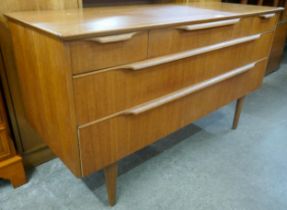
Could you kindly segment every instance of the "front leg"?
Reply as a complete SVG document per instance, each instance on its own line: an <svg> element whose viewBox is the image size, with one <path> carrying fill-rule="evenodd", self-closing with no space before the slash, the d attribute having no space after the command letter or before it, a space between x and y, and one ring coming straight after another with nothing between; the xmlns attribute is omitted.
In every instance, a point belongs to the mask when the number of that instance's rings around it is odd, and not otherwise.
<svg viewBox="0 0 287 210"><path fill-rule="evenodd" d="M232 129L236 129L238 127L238 123L240 118L240 116L242 109L245 97L245 96L242 97L237 100L234 116Z"/></svg>
<svg viewBox="0 0 287 210"><path fill-rule="evenodd" d="M117 163L115 163L110 165L105 168L104 169L105 180L107 189L109 205L114 206L116 202L116 182L118 170L118 166Z"/></svg>

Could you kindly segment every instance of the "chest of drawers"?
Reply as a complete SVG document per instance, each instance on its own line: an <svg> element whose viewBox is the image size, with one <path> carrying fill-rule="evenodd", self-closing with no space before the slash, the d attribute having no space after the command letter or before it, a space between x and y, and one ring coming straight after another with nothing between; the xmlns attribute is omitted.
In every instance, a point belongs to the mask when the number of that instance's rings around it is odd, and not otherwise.
<svg viewBox="0 0 287 210"><path fill-rule="evenodd" d="M4 101L4 97L2 95L2 89L0 89L0 176L1 180L2 178L10 181L13 186L14 187L18 187L22 185L26 182L26 177L21 157L17 155L11 138L10 137L10 133L8 127L8 123ZM0 68L1 72L3 70L2 57L0 57ZM1 51L0 52L0 56L2 56Z"/></svg>
<svg viewBox="0 0 287 210"><path fill-rule="evenodd" d="M234 100L239 99L234 125L236 127L239 117L243 97L260 86L264 73L280 8L262 7L216 3L195 3L188 5L155 5L131 6L112 8L98 8L78 10L12 13L6 15L13 35L19 78L25 103L26 114L30 122L51 148L71 170L77 176L85 176L104 168L110 204L115 204L115 188L117 168L117 161L126 156L189 124L207 114Z"/></svg>

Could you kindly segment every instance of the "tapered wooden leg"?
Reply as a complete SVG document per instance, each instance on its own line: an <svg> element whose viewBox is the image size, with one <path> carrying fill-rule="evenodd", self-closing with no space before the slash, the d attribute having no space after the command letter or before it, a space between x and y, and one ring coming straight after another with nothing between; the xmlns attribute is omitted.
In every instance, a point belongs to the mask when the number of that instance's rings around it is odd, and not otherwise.
<svg viewBox="0 0 287 210"><path fill-rule="evenodd" d="M107 189L109 205L110 204L111 206L115 205L116 201L116 181L117 177L118 167L117 163L115 163L109 166L104 169L105 179Z"/></svg>
<svg viewBox="0 0 287 210"><path fill-rule="evenodd" d="M232 129L236 129L238 127L238 123L240 118L240 116L242 109L245 97L241 97L243 98L239 98L237 101L234 115L233 124Z"/></svg>

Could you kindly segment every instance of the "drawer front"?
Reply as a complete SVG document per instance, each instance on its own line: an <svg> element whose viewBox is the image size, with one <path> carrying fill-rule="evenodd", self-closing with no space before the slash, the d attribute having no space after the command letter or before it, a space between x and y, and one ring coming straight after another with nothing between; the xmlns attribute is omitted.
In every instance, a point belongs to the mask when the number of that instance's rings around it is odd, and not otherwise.
<svg viewBox="0 0 287 210"><path fill-rule="evenodd" d="M183 51L208 45L245 36L269 31L274 29L277 23L278 15L272 14L265 17L264 16L244 17L240 19L231 19L231 21L234 20L234 22L227 22L227 24L223 21L213 22L211 29L209 24L187 25L175 28L163 29L154 30L150 32L149 37L149 46L148 57L155 57L172 53ZM213 24L218 22L219 24Z"/></svg>
<svg viewBox="0 0 287 210"><path fill-rule="evenodd" d="M92 39L72 42L69 44L72 64L73 73L77 74L110 67L124 64L145 59L147 56L148 32L142 32L140 33L134 33L114 35L115 36L97 37Z"/></svg>
<svg viewBox="0 0 287 210"><path fill-rule="evenodd" d="M267 33L262 35L259 39L230 47L213 51L199 55L194 56L184 59L139 70L115 69L104 71L82 77L77 77L73 79L74 87L75 103L78 122L81 125L99 119L153 99L204 80L208 79L237 67L247 64L268 56L273 33Z"/></svg>
<svg viewBox="0 0 287 210"><path fill-rule="evenodd" d="M126 112L94 124L79 129L79 134L80 152L82 164L82 168L84 176L100 169L140 149L150 144L172 132L187 125L193 121L226 104L256 89L261 83L266 65L266 59L255 64L255 67L247 69L241 68L233 70L233 74L226 78L227 73L217 77L217 81L211 80L204 82L205 86L201 85L201 88L192 93L183 95L177 94L173 95L173 97L181 96L172 101L165 101L168 97L150 103L157 103L157 106L151 106L148 104L144 104L139 107L133 108Z"/></svg>

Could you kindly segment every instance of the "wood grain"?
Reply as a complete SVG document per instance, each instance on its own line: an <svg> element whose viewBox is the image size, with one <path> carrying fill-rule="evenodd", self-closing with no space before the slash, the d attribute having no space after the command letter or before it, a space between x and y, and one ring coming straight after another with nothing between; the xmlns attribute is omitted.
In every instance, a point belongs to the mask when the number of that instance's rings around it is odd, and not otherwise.
<svg viewBox="0 0 287 210"><path fill-rule="evenodd" d="M220 42L232 40L237 38L260 33L268 31L274 30L274 26L278 19L278 15L270 19L263 19L258 16L252 17L245 17L241 18L239 23L236 24L218 28L214 28L196 31L192 31L188 32L179 30L175 28L169 28L153 30L150 32L149 45L149 51L148 53L149 57L155 57L172 53L180 51L184 51L189 49L201 47L214 44ZM164 47L157 47L159 46L166 46Z"/></svg>
<svg viewBox="0 0 287 210"><path fill-rule="evenodd" d="M2 89L0 87L0 162L7 159L11 158L16 155L16 152L13 143L12 139L10 138L11 134L9 128L8 120L5 107L4 100L2 93ZM1 66L1 62L0 64Z"/></svg>
<svg viewBox="0 0 287 210"><path fill-rule="evenodd" d="M4 126L2 122L0 125L0 161L4 159L6 159L13 155L14 152L9 148L11 148L9 142L10 141L7 130L6 131L5 124Z"/></svg>
<svg viewBox="0 0 287 210"><path fill-rule="evenodd" d="M9 180L15 188L20 186L26 183L26 177L22 162L22 158L19 156L15 156L13 157L0 162L0 176L1 178Z"/></svg>
<svg viewBox="0 0 287 210"><path fill-rule="evenodd" d="M101 72L109 71L114 70L131 70L135 71L142 70L160 65L165 64L192 57L222 49L241 44L254 41L260 38L262 34L254 34L256 35L252 35L235 39L214 44L181 52L177 53L170 54L165 56L161 56L137 62L115 67L105 69L101 69ZM93 75L98 73L100 72L92 71L91 72L79 74L72 77L76 79ZM222 36L224 35L223 33Z"/></svg>
<svg viewBox="0 0 287 210"><path fill-rule="evenodd" d="M14 57L12 42L11 33L8 27L7 22L3 15L4 13L20 11L45 10L51 10L79 8L77 0L1 0L0 7L0 56L0 63L3 61L3 69L0 64L0 73L3 90L3 94L5 95L5 102L7 106L11 129L12 134L13 132L14 141L18 151L22 156L26 165L30 167L37 165L53 158L54 156L48 148L41 138L31 126L25 116L22 99Z"/></svg>
<svg viewBox="0 0 287 210"><path fill-rule="evenodd" d="M1 0L0 11L0 20L4 21L3 14L3 13L19 11L43 10L60 9L77 8L78 6L78 0L28 0Z"/></svg>
<svg viewBox="0 0 287 210"><path fill-rule="evenodd" d="M86 176L98 170L104 169L107 183L110 205L116 202L116 164L122 158L148 145L226 104L244 96L255 90L260 86L264 74L274 29L279 15L265 18L259 16L280 12L280 8L245 6L217 3L199 3L182 5L150 5L126 7L74 10L61 12L49 11L41 13L16 13L8 15L16 52L18 70L27 118L52 149L77 176ZM242 21L234 25L184 32L176 27L210 23L214 25L214 21L226 21L239 17ZM133 37L126 39L125 33L135 33ZM102 43L107 41L112 43Z"/></svg>
<svg viewBox="0 0 287 210"><path fill-rule="evenodd" d="M18 187L26 182L24 167L23 169L22 157L16 156L16 152L11 138L11 133L9 127L9 122L7 117L4 98L2 94L2 88L3 86L1 84L0 95L0 178L4 178L10 180L14 187ZM3 74L4 64L3 66L2 59L2 54L0 50L0 66L1 74Z"/></svg>
<svg viewBox="0 0 287 210"><path fill-rule="evenodd" d="M103 71L97 71L93 74L77 78L73 80L74 86L74 93L77 116L78 123L81 125L110 115L162 96L172 92L199 82L205 80L209 79L230 70L255 61L268 56L270 51L270 44L273 38L273 33L266 33L258 40L224 49L218 50L201 55L149 68L139 71L132 71L123 69Z"/></svg>
<svg viewBox="0 0 287 210"><path fill-rule="evenodd" d="M94 70L125 64L145 59L147 57L148 37L148 32L143 32L134 35L131 39L123 41L112 43L98 43L90 40L76 41L69 43L71 54L71 58L73 69L73 73L76 74L87 72Z"/></svg>
<svg viewBox="0 0 287 210"><path fill-rule="evenodd" d="M255 67L256 63L255 61L254 63L248 64L235 69L231 70L228 72L210 79L191 86L177 91L156 99L132 108L127 110L123 112L123 114L130 115L130 114L134 115L138 115L156 108L163 106L176 100L179 100L184 97L197 92L205 89L212 86L241 74L242 74L250 70Z"/></svg>
<svg viewBox="0 0 287 210"><path fill-rule="evenodd" d="M119 69L140 70L155 66L172 62L191 57L196 56L214 51L225 48L248 42L251 42L256 40L260 38L262 34L255 34L257 35L253 35L239 38L211 45L208 45L204 47L189 50L178 53L168 55L151 59L146 60L123 66L121 67L120 65Z"/></svg>
<svg viewBox="0 0 287 210"><path fill-rule="evenodd" d="M158 139L180 128L230 102L256 89L261 83L265 71L266 61L257 64L255 68L246 73L223 82L186 97L140 115L121 115L117 117L97 123L79 130L80 140L81 157L83 168L83 174L88 175L94 171L98 170L154 142Z"/></svg>
<svg viewBox="0 0 287 210"><path fill-rule="evenodd" d="M10 131L8 125L8 121L6 112L5 107L4 100L1 89L0 90L0 161L10 158L16 155L15 149L12 141L10 138ZM1 62L0 65L1 67Z"/></svg>
<svg viewBox="0 0 287 210"><path fill-rule="evenodd" d="M150 29L189 24L194 24L211 21L215 21L228 19L265 13L278 12L284 10L281 8L245 5L239 7L235 4L231 4L214 2L209 3L199 2L197 3L184 4L148 5L110 7L88 8L81 10L68 10L64 12L60 11L47 11L39 13L31 12L22 12L7 14L8 18L16 20L24 24L65 40L70 40L90 38L98 36L117 34ZM207 13L206 9L209 9Z"/></svg>
<svg viewBox="0 0 287 210"><path fill-rule="evenodd" d="M67 47L57 40L21 26L9 21L10 28L12 32L14 46L17 46L15 53L19 77L27 119L28 118L31 124L55 153L65 162L75 175L80 176L81 174L79 160L76 127L73 100L72 84L71 77L68 46Z"/></svg>

